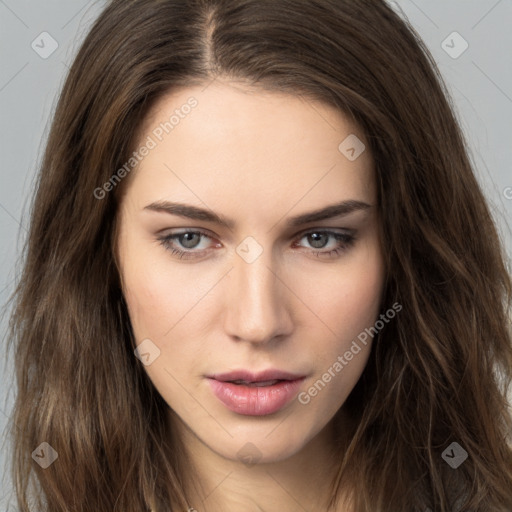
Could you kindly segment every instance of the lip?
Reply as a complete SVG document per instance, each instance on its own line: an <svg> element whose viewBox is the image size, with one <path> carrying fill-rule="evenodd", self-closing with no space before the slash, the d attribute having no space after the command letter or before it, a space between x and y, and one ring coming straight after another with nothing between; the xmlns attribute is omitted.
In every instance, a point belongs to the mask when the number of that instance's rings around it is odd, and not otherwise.
<svg viewBox="0 0 512 512"><path fill-rule="evenodd" d="M280 410L295 397L306 376L272 369L256 373L245 370L239 370L226 373L206 376L213 393L228 409L241 415L254 416L260 416L272 414ZM268 381L279 380L276 384L261 386L251 386L230 382L230 381L240 380L252 383L259 383Z"/></svg>

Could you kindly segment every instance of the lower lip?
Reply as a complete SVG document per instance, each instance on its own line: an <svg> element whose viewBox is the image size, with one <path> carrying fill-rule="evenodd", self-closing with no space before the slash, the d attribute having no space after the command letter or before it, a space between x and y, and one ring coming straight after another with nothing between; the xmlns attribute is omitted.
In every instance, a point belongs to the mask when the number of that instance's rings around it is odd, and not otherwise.
<svg viewBox="0 0 512 512"><path fill-rule="evenodd" d="M270 386L253 387L224 382L209 378L208 379L213 392L220 401L230 410L239 414L253 416L260 416L272 414L280 410L295 397L305 377L293 381L285 380Z"/></svg>

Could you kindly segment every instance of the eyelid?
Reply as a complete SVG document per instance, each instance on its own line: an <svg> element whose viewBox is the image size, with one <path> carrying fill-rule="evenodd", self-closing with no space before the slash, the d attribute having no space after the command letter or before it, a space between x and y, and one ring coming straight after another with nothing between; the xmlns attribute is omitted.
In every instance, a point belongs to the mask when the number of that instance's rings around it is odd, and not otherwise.
<svg viewBox="0 0 512 512"><path fill-rule="evenodd" d="M212 238L216 237L210 230L203 228L191 226L190 227L170 228L166 228L158 230L156 234L160 236L175 235L187 233L192 232L198 232Z"/></svg>
<svg viewBox="0 0 512 512"><path fill-rule="evenodd" d="M350 228L338 228L327 226L322 227L316 227L304 229L304 230L297 233L294 237L301 237L307 234L319 232L324 232L333 233L340 234L338 233L351 234L355 234L357 230Z"/></svg>

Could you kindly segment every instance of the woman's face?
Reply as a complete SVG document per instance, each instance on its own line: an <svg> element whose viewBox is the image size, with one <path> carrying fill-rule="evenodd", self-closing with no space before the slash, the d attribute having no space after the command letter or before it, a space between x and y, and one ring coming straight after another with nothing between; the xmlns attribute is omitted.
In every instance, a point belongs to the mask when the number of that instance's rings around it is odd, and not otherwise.
<svg viewBox="0 0 512 512"><path fill-rule="evenodd" d="M201 445L228 459L257 458L262 462L282 460L298 452L321 434L354 387L367 362L372 340L365 330L377 321L384 278L383 260L379 240L373 162L361 130L335 110L323 104L281 94L250 90L238 84L215 81L206 88L192 87L176 91L161 100L147 118L137 150L138 164L130 176L121 203L117 251L124 292L140 358L151 381L172 410L168 416L174 427L200 441Z"/></svg>

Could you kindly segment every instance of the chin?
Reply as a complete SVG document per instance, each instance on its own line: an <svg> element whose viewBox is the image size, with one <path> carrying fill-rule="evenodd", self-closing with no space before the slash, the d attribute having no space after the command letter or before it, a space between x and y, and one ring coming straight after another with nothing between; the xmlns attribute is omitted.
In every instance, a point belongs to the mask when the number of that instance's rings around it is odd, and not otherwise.
<svg viewBox="0 0 512 512"><path fill-rule="evenodd" d="M302 429L291 422L291 418L287 418L278 426L243 429L239 428L237 433L232 433L233 437L219 443L219 439L204 439L203 442L208 445L211 450L226 459L242 462L248 466L256 464L267 464L280 462L290 458L302 451L321 429L310 431L306 428Z"/></svg>

